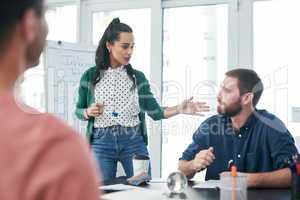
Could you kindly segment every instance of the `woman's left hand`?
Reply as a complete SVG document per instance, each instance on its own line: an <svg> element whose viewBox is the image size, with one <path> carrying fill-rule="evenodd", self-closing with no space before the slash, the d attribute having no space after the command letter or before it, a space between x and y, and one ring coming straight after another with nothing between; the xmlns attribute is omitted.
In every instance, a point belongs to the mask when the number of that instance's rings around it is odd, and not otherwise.
<svg viewBox="0 0 300 200"><path fill-rule="evenodd" d="M180 104L177 107L179 113L182 114L195 115L200 116L204 116L204 112L208 112L210 110L208 105L206 105L206 102L197 102L199 101L194 102L192 101L193 97L189 97L191 98L185 100Z"/></svg>

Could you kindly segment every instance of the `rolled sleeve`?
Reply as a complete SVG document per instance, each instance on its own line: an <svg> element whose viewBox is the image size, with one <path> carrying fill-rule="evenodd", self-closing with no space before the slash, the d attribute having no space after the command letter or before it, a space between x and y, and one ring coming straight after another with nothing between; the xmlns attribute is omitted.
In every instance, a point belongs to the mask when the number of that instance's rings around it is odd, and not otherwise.
<svg viewBox="0 0 300 200"><path fill-rule="evenodd" d="M202 150L207 149L209 146L208 142L209 140L209 134L203 131L202 127L207 125L206 124L204 121L198 129L193 135L193 140L192 142L183 153L181 158L178 160L184 160L188 161L193 160L198 152Z"/></svg>
<svg viewBox="0 0 300 200"><path fill-rule="evenodd" d="M269 138L268 140L270 145L271 155L273 162L273 168L275 169L279 169L284 168L288 166L287 161L292 158L292 156L298 152L293 138L289 131L286 128L282 122L278 119L277 120L277 126L278 124L283 127L280 129L271 129L268 134Z"/></svg>

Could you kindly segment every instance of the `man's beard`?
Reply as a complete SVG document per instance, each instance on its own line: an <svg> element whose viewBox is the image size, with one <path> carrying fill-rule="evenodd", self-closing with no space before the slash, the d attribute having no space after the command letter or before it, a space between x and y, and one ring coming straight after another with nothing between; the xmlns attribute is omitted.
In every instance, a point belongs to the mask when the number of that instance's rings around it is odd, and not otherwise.
<svg viewBox="0 0 300 200"><path fill-rule="evenodd" d="M38 65L40 60L39 60L41 53L43 49L43 43L40 41L35 41L35 42L31 44L27 47L26 56L27 61L26 66L26 68L29 68L34 67Z"/></svg>
<svg viewBox="0 0 300 200"><path fill-rule="evenodd" d="M242 109L241 105L241 101L240 99L238 100L234 103L231 103L233 104L226 106L228 105L225 105L220 102L219 103L219 104L217 108L218 113L228 117L233 117L239 114L240 113ZM221 108L222 107L224 108Z"/></svg>
<svg viewBox="0 0 300 200"><path fill-rule="evenodd" d="M26 68L29 68L34 67L38 65L40 60L39 59L42 52L44 48L46 41L46 39L45 41L48 31L48 29L46 23L43 19L40 20L42 20L41 22L39 31L35 39L30 43L32 44L28 44L26 51L26 59L27 63L26 64Z"/></svg>

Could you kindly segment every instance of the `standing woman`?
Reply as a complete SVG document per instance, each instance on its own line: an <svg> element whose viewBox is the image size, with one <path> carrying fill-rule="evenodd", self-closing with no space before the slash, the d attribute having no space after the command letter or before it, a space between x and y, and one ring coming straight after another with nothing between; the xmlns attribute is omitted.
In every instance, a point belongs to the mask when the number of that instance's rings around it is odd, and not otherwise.
<svg viewBox="0 0 300 200"><path fill-rule="evenodd" d="M153 97L148 80L142 72L134 69L129 62L133 52L134 42L134 37L131 29L127 24L121 23L119 19L115 18L106 29L99 43L96 53L96 66L89 69L83 74L80 81L79 96L76 108L76 115L79 119L88 120L87 132L87 136L99 164L104 181L116 178L117 162L120 161L128 178L133 175L132 157L136 154L141 155L148 155L147 144L147 137L145 119L145 112L154 120L158 120L171 117L181 113L185 114L202 115L201 112L209 111L205 103L196 102L192 102L192 98L184 101L179 105L172 107L162 108Z"/></svg>

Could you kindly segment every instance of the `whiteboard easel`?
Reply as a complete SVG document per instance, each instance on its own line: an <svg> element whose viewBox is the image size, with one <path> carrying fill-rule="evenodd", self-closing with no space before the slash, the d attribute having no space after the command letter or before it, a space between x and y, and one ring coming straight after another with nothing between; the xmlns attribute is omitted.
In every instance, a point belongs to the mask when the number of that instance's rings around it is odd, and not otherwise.
<svg viewBox="0 0 300 200"><path fill-rule="evenodd" d="M77 119L75 115L75 108L78 97L78 91L80 79L83 73L89 68L95 65L95 55L96 47L94 46L81 44L61 42L49 41L45 50L46 90L46 106L47 112L51 113L63 120L71 126L81 133L85 133L86 123Z"/></svg>

